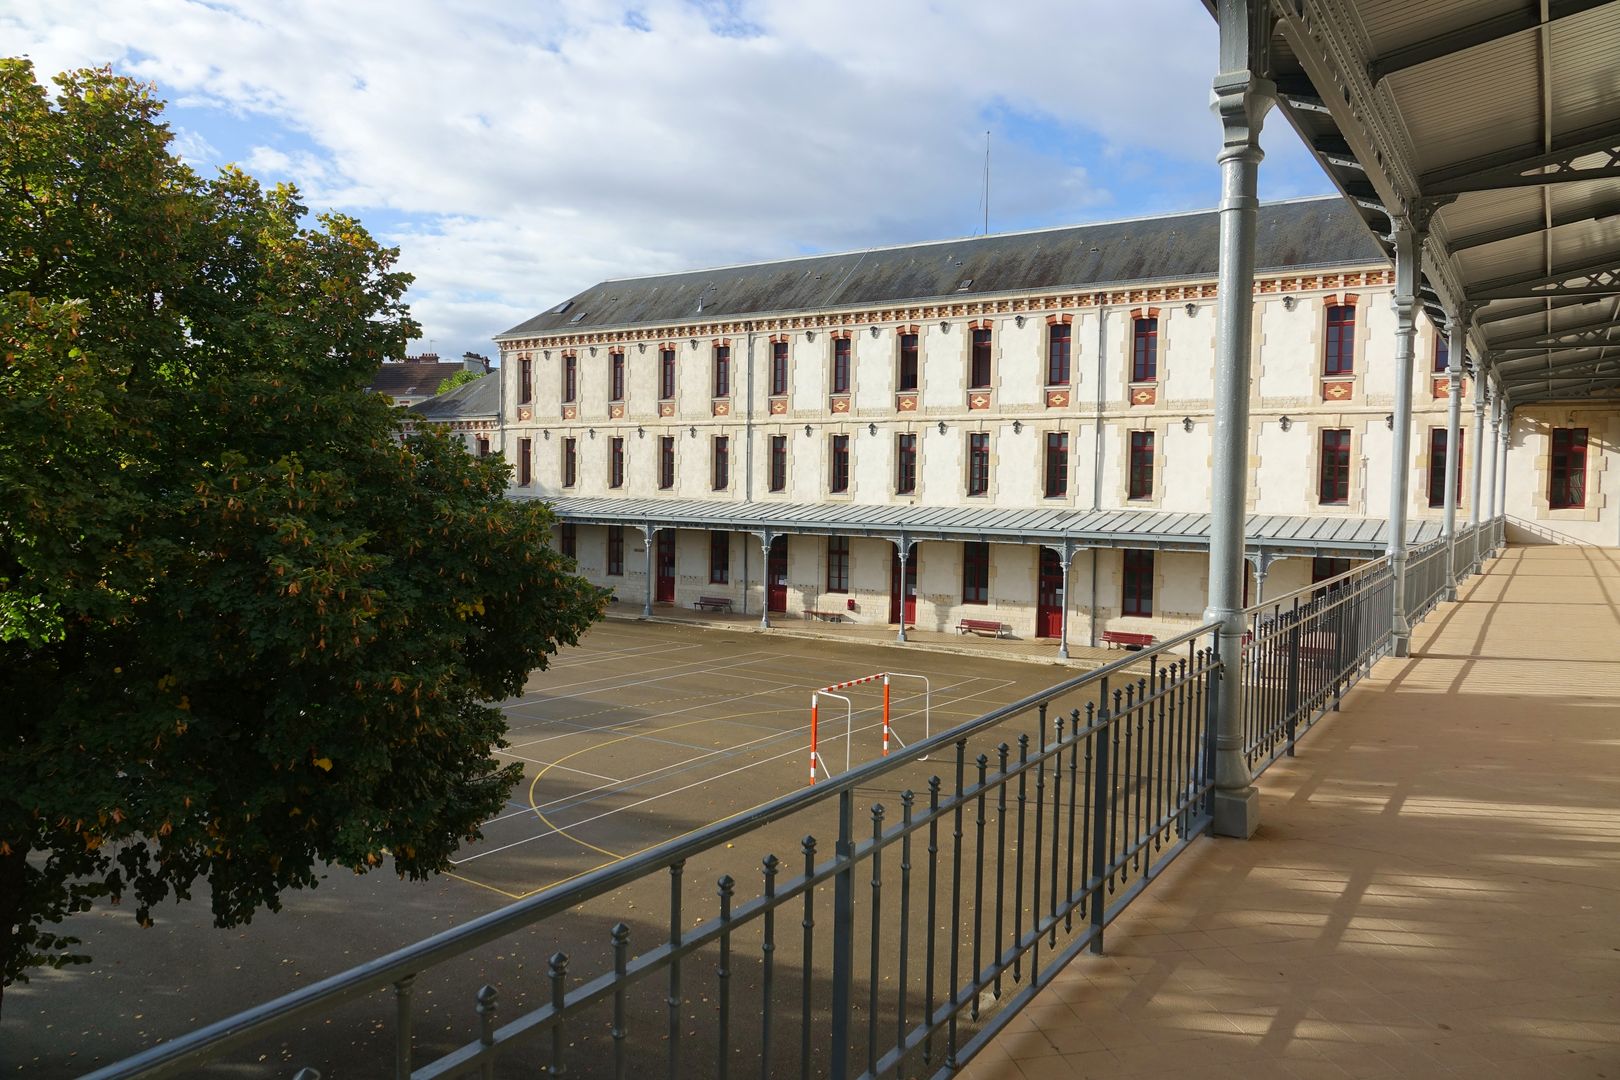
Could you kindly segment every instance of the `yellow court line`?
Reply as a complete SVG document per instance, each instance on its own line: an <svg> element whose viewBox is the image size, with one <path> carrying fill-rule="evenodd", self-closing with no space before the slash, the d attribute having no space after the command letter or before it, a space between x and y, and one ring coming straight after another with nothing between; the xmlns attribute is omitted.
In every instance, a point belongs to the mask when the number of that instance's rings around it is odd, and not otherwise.
<svg viewBox="0 0 1620 1080"><path fill-rule="evenodd" d="M550 820L538 806L535 793L538 783L550 769L560 766L565 762L581 755L619 743L664 733L688 726L732 719L758 714L757 710L730 714L718 717L706 716L646 731L627 733L615 739L592 744L570 753L546 765L536 773L528 790L528 801L539 820L557 833L580 845L605 855L616 861L627 857L579 838Z"/></svg>
<svg viewBox="0 0 1620 1080"><path fill-rule="evenodd" d="M445 871L445 876L492 891L513 900L519 900L534 893L515 894L469 877L450 871Z"/></svg>

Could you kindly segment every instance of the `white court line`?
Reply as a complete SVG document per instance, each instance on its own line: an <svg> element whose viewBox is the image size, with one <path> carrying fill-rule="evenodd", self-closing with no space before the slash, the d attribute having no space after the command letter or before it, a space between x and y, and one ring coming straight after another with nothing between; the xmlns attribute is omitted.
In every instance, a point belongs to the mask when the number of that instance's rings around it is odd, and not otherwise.
<svg viewBox="0 0 1620 1080"><path fill-rule="evenodd" d="M567 674L577 668L629 657L653 656L677 652L687 651L702 648L700 643L681 645L664 645L640 647L617 650L592 656L588 659L568 660L548 665L546 671ZM592 678L585 678L564 686L597 681Z"/></svg>
<svg viewBox="0 0 1620 1080"><path fill-rule="evenodd" d="M463 860L452 860L453 864L458 866L489 854L498 853L534 840L577 828L608 816L730 776L756 766L769 764L803 753L803 747L795 746L787 751L669 791L657 794L561 827L553 826L549 831L486 851L476 853ZM711 751L624 779L620 784L627 784L702 761L708 758L788 734L806 730L807 724L719 750ZM492 819L484 825L522 814L545 810L571 799L578 799L609 789L608 785L601 786L554 799L526 810ZM1013 684L1015 680L1008 679L970 694L952 699L951 704L974 699ZM854 731L861 733L881 728L881 718L876 723L857 727ZM941 690L978 681L989 681L987 677L973 676L961 683L948 685ZM843 738L843 734L829 736L828 742Z"/></svg>
<svg viewBox="0 0 1620 1080"><path fill-rule="evenodd" d="M702 675L739 666L743 666L753 661L745 659L732 664L662 675L658 677L627 682L619 682L574 694L553 696L543 695L545 703L574 699L662 681L687 675ZM692 662L670 665L666 668L652 668L651 671L668 671L680 667L692 668ZM520 700L503 704L499 707L504 709L534 702ZM581 685L594 682L600 683L606 680L598 678L567 685ZM744 653L744 657L768 654Z"/></svg>

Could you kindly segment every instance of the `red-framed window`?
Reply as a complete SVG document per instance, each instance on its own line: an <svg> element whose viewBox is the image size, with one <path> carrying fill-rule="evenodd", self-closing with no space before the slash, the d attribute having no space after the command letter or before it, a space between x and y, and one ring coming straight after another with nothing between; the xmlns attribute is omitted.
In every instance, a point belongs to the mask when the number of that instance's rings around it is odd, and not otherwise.
<svg viewBox="0 0 1620 1080"><path fill-rule="evenodd" d="M1128 497L1132 499L1149 499L1153 497L1154 477L1155 433L1151 431L1131 431L1130 438L1128 472Z"/></svg>
<svg viewBox="0 0 1620 1080"><path fill-rule="evenodd" d="M717 398L724 398L729 396L731 392L731 351L729 345L716 345L714 349L713 360L714 367L713 374L714 391L713 396Z"/></svg>
<svg viewBox="0 0 1620 1080"><path fill-rule="evenodd" d="M520 361L519 392L519 404L527 404L532 402L533 394L533 358L523 357Z"/></svg>
<svg viewBox="0 0 1620 1080"><path fill-rule="evenodd" d="M826 591L830 593L847 593L849 589L849 537L832 536L827 538L827 580Z"/></svg>
<svg viewBox="0 0 1620 1080"><path fill-rule="evenodd" d="M574 403L577 399L577 356L573 354L564 354L563 359L563 371L562 402L567 403Z"/></svg>
<svg viewBox="0 0 1620 1080"><path fill-rule="evenodd" d="M1044 492L1046 498L1062 498L1068 495L1068 462L1069 440L1067 432L1048 432L1045 439Z"/></svg>
<svg viewBox="0 0 1620 1080"><path fill-rule="evenodd" d="M963 546L963 587L962 600L964 604L988 604L989 557L989 544L984 542L965 542Z"/></svg>
<svg viewBox="0 0 1620 1080"><path fill-rule="evenodd" d="M1354 372L1354 348L1356 309L1354 305L1329 305L1326 310L1326 334L1323 371L1326 376L1347 375Z"/></svg>
<svg viewBox="0 0 1620 1080"><path fill-rule="evenodd" d="M1583 508L1585 504L1588 428L1556 428L1552 431L1548 501L1550 509L1564 509Z"/></svg>
<svg viewBox="0 0 1620 1080"><path fill-rule="evenodd" d="M610 400L614 402L623 402L625 394L625 354L621 351L615 351L610 354Z"/></svg>
<svg viewBox="0 0 1620 1080"><path fill-rule="evenodd" d="M625 480L625 440L621 437L612 437L610 445L610 487L616 488L623 487Z"/></svg>
<svg viewBox="0 0 1620 1080"><path fill-rule="evenodd" d="M1447 372L1449 365L1449 344L1443 328L1436 328L1433 367L1433 372L1439 374Z"/></svg>
<svg viewBox="0 0 1620 1080"><path fill-rule="evenodd" d="M673 348L660 349L660 400L666 401L675 399L676 394L676 354Z"/></svg>
<svg viewBox="0 0 1620 1080"><path fill-rule="evenodd" d="M986 328L972 330L969 389L981 389L990 387L992 379L992 331Z"/></svg>
<svg viewBox="0 0 1620 1080"><path fill-rule="evenodd" d="M722 531L712 531L710 535L710 559L709 582L713 584L725 584L729 582L729 576L731 549L731 533Z"/></svg>
<svg viewBox="0 0 1620 1080"><path fill-rule="evenodd" d="M489 438L483 435L476 436L476 456L480 458L489 456L491 450L491 446Z"/></svg>
<svg viewBox="0 0 1620 1080"><path fill-rule="evenodd" d="M1157 377L1158 318L1150 317L1133 319L1133 347L1132 382L1155 382Z"/></svg>
<svg viewBox="0 0 1620 1080"><path fill-rule="evenodd" d="M831 435L830 440L829 490L833 493L844 493L848 491L850 466L849 435Z"/></svg>
<svg viewBox="0 0 1620 1080"><path fill-rule="evenodd" d="M712 460L711 479L712 489L718 491L728 489L730 482L729 436L714 436L712 446Z"/></svg>
<svg viewBox="0 0 1620 1080"><path fill-rule="evenodd" d="M577 558L577 526L571 522L564 522L559 525L559 550L562 555L571 559Z"/></svg>
<svg viewBox="0 0 1620 1080"><path fill-rule="evenodd" d="M1433 507L1443 507L1445 502L1445 486L1446 460L1448 449L1448 433L1446 428L1432 428L1430 437L1428 485L1428 506ZM1464 460L1460 452L1455 480L1456 498L1460 503L1462 494L1463 466ZM1465 433L1460 432L1460 446L1465 446L1466 440Z"/></svg>
<svg viewBox="0 0 1620 1080"><path fill-rule="evenodd" d="M659 488L668 490L674 487L675 481L675 438L671 436L664 436L660 438L659 456Z"/></svg>
<svg viewBox="0 0 1620 1080"><path fill-rule="evenodd" d="M1071 378L1071 326L1066 323L1054 323L1048 327L1047 358L1047 371L1046 382L1048 386L1067 386Z"/></svg>
<svg viewBox="0 0 1620 1080"><path fill-rule="evenodd" d="M1319 503L1326 505L1341 505L1348 503L1350 472L1351 434L1348 429L1324 429L1321 434L1319 469Z"/></svg>
<svg viewBox="0 0 1620 1080"><path fill-rule="evenodd" d="M1123 593L1122 614L1128 616L1151 616L1153 612L1154 570L1154 551L1138 549L1124 549L1123 554Z"/></svg>
<svg viewBox="0 0 1620 1080"><path fill-rule="evenodd" d="M563 438L562 443L562 487L574 487L577 480L577 440L573 438Z"/></svg>
<svg viewBox="0 0 1620 1080"><path fill-rule="evenodd" d="M773 492L785 491L787 478L787 436L771 436L769 455L769 489Z"/></svg>
<svg viewBox="0 0 1620 1080"><path fill-rule="evenodd" d="M606 555L606 574L610 576L624 576L624 528L620 526L607 526Z"/></svg>
<svg viewBox="0 0 1620 1080"><path fill-rule="evenodd" d="M914 391L918 388L919 358L919 336L915 333L900 334L899 347L899 368L897 378L897 391Z"/></svg>
<svg viewBox="0 0 1620 1080"><path fill-rule="evenodd" d="M990 471L989 433L984 432L969 433L968 470L966 493L971 496L982 496L988 494Z"/></svg>
<svg viewBox="0 0 1620 1080"><path fill-rule="evenodd" d="M902 433L897 435L896 448L896 493L902 495L914 494L916 489L917 443L917 436L912 433Z"/></svg>
<svg viewBox="0 0 1620 1080"><path fill-rule="evenodd" d="M771 380L770 394L775 395L782 395L788 393L788 341L777 341L772 343Z"/></svg>
<svg viewBox="0 0 1620 1080"><path fill-rule="evenodd" d="M522 486L530 485L532 481L532 440L528 438L523 438L518 441L518 483Z"/></svg>
<svg viewBox="0 0 1620 1080"><path fill-rule="evenodd" d="M833 340L832 394L849 393L851 384L851 337L840 337Z"/></svg>

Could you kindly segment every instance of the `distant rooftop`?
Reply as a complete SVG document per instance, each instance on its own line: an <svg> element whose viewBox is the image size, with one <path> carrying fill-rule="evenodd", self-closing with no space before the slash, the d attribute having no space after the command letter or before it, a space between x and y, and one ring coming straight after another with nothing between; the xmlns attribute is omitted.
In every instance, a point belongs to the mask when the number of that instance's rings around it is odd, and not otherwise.
<svg viewBox="0 0 1620 1080"><path fill-rule="evenodd" d="M1218 211L1202 211L794 258L769 262L604 281L516 326L497 338L797 311L1171 280L1214 278L1218 262ZM1301 270L1350 265L1384 264L1388 261L1359 216L1336 195L1263 204L1259 211L1255 265L1260 271Z"/></svg>
<svg viewBox="0 0 1620 1080"><path fill-rule="evenodd" d="M441 361L438 354L430 352L396 361L386 361L379 368L368 387L374 392L386 394L396 399L418 399L435 395L443 381L465 370L488 372L490 365L488 359L477 354L467 352L459 361Z"/></svg>
<svg viewBox="0 0 1620 1080"><path fill-rule="evenodd" d="M447 422L459 419L498 416L500 404L500 378L485 375L444 394L431 397L408 408L414 419L433 422Z"/></svg>

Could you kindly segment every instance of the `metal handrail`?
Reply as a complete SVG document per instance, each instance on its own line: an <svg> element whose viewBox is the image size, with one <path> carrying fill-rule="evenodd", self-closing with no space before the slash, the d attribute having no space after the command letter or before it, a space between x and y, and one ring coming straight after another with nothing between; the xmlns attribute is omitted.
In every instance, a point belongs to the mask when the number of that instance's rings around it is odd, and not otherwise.
<svg viewBox="0 0 1620 1080"><path fill-rule="evenodd" d="M504 937L802 811L835 800L847 807L856 789L949 747L964 748L968 740L1010 719L1035 709L1044 718L1047 704L1092 685L1106 689L1114 676L1135 675L1124 683L1144 686L1143 663L1158 673L1161 657L1186 647L1196 651L1199 639L1212 638L1219 624L1210 623L989 712L948 731L937 733L885 758L877 758L814 786L778 798L747 813L717 822L450 929L161 1044L89 1074L90 1079L169 1076L218 1058L256 1039L341 1004L383 989L407 987L419 973ZM797 888L808 889L840 870L838 860L807 875ZM1110 722L1106 701L1100 720L1082 733L1077 724L1070 740L1091 739ZM1194 674L1201 679L1218 671L1221 664L1212 647ZM1003 785L1018 777L1028 764L1005 771L997 782ZM696 933L665 961L701 945ZM1127 704L1138 711L1147 706L1147 698L1132 703L1128 695ZM429 1067L422 1074L435 1075L445 1070ZM1039 934L1056 929L1049 919ZM1042 749L1041 764L1055 751ZM531 1014L529 1025L545 1023ZM872 854L870 847L849 857Z"/></svg>

